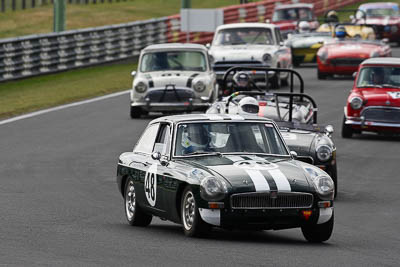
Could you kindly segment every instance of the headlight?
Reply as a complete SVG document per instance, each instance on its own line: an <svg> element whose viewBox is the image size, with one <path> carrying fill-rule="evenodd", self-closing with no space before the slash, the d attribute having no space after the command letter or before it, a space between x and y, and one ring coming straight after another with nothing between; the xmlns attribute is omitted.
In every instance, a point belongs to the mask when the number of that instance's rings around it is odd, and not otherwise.
<svg viewBox="0 0 400 267"><path fill-rule="evenodd" d="M264 54L263 56L263 60L265 63L269 63L270 62L272 58L270 54Z"/></svg>
<svg viewBox="0 0 400 267"><path fill-rule="evenodd" d="M351 97L350 103L351 107L355 110L357 110L361 108L363 104L363 100L359 97L353 97L352 99Z"/></svg>
<svg viewBox="0 0 400 267"><path fill-rule="evenodd" d="M332 148L330 146L326 145L321 145L317 147L316 151L316 155L319 160L323 162L325 162L329 160L331 158L332 154Z"/></svg>
<svg viewBox="0 0 400 267"><path fill-rule="evenodd" d="M225 195L227 192L227 187L226 183L222 180L212 176L210 176L203 179L200 184L200 194L203 199L210 201L217 201L223 199Z"/></svg>
<svg viewBox="0 0 400 267"><path fill-rule="evenodd" d="M203 83L205 82L199 81L197 82L193 85L194 90L198 92L202 92L206 89L206 85Z"/></svg>
<svg viewBox="0 0 400 267"><path fill-rule="evenodd" d="M319 194L323 196L332 195L333 195L334 189L334 183L332 179L328 176L324 175L319 175L321 176L318 176L313 180L315 189L316 189Z"/></svg>
<svg viewBox="0 0 400 267"><path fill-rule="evenodd" d="M320 60L323 64L327 64L326 63L328 57L328 54L326 50L322 49L320 49L317 54Z"/></svg>
<svg viewBox="0 0 400 267"><path fill-rule="evenodd" d="M370 56L371 58L375 57L379 57L380 55L378 51L374 51L370 53Z"/></svg>
<svg viewBox="0 0 400 267"><path fill-rule="evenodd" d="M139 93L144 93L147 89L147 85L143 82L139 82L135 87L135 90Z"/></svg>

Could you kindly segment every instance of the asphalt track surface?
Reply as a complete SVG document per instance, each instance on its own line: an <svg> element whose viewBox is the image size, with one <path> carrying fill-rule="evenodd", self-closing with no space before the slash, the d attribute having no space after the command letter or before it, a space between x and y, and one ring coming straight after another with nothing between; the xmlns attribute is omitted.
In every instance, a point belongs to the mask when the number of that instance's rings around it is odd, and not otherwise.
<svg viewBox="0 0 400 267"><path fill-rule="evenodd" d="M132 121L128 115L129 98L127 94L95 102L56 111L2 125L0 125L0 241L0 264L21 266L34 265L48 265L89 266L94 265L117 266L125 265L146 266L299 266L399 266L400 258L400 163L400 139L370 135L358 136L352 139L341 139L340 133L344 104L352 84L352 79L316 80L316 68L304 67L298 69L304 78L307 92L315 98L319 107L319 123L332 124L336 130L333 136L337 146L339 191L335 207L335 223L334 232L330 240L323 244L311 244L306 242L299 229L277 231L247 232L215 230L209 237L202 239L187 238L182 234L181 226L155 218L148 228L133 228L126 223L122 198L118 192L115 180L117 158L121 152L130 151L144 128L152 117ZM393 55L400 56L400 49L396 48Z"/></svg>

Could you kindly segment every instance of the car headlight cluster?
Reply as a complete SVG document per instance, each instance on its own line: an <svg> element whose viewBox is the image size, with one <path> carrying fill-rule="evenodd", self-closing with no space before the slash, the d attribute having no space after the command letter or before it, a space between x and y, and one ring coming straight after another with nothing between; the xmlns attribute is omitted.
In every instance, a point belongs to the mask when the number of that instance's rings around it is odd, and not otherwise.
<svg viewBox="0 0 400 267"><path fill-rule="evenodd" d="M316 155L319 160L323 162L324 162L328 161L331 157L333 152L331 147L327 145L321 145L317 147L316 151Z"/></svg>
<svg viewBox="0 0 400 267"><path fill-rule="evenodd" d="M136 92L140 93L144 93L147 89L147 85L143 82L139 82L135 87Z"/></svg>
<svg viewBox="0 0 400 267"><path fill-rule="evenodd" d="M320 195L325 196L333 195L334 191L334 183L332 179L328 176L324 175L319 175L321 176L318 176L313 180L315 188Z"/></svg>
<svg viewBox="0 0 400 267"><path fill-rule="evenodd" d="M350 103L351 107L355 110L357 110L361 108L363 104L363 100L359 97L354 97L350 99Z"/></svg>
<svg viewBox="0 0 400 267"><path fill-rule="evenodd" d="M193 89L198 92L203 92L206 88L206 86L204 82L203 81L199 81L197 82L193 85Z"/></svg>
<svg viewBox="0 0 400 267"><path fill-rule="evenodd" d="M208 176L201 181L200 186L200 194L203 199L210 201L216 201L220 200L224 198L226 193L227 193L227 186L225 182L221 179L219 179L213 176Z"/></svg>

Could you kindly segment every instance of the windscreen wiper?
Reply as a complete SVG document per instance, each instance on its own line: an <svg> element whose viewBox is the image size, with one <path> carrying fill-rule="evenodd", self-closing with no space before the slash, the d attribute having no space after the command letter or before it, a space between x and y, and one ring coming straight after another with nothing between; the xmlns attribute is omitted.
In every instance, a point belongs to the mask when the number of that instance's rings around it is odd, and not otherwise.
<svg viewBox="0 0 400 267"><path fill-rule="evenodd" d="M189 153L183 155L185 156L198 155L212 156L210 155L215 156L222 156L222 153L220 152L215 152L199 151L196 151L194 152Z"/></svg>

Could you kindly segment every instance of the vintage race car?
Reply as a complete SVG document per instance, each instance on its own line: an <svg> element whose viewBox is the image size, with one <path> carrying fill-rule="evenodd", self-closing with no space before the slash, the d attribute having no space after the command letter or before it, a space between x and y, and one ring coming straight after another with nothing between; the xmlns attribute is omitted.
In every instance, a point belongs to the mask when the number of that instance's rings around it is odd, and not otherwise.
<svg viewBox="0 0 400 267"><path fill-rule="evenodd" d="M358 39L347 39L341 40L337 38L335 41L326 44L319 49L317 55L317 65L318 63L317 75L318 79L324 79L335 74L342 75L351 75L356 72L360 63L366 59L376 57L386 57L391 56L391 49L389 45L381 41L370 41Z"/></svg>
<svg viewBox="0 0 400 267"><path fill-rule="evenodd" d="M138 70L131 73L134 78L131 92L130 115L133 118L137 118L150 111L165 112L183 111L204 110L214 101L218 94L216 83L216 77L211 68L207 50L204 45L192 44L168 43L170 44L161 44L151 45L142 50L139 59Z"/></svg>
<svg viewBox="0 0 400 267"><path fill-rule="evenodd" d="M226 70L233 66L244 66L284 68L292 68L292 62L290 49L285 46L278 27L272 24L258 23L237 23L219 26L216 30L209 52L213 60L213 68L220 82ZM281 87L281 83L287 83L288 75L274 76L271 81L273 87L277 88ZM263 75L255 78L264 79Z"/></svg>
<svg viewBox="0 0 400 267"><path fill-rule="evenodd" d="M344 111L344 118L342 128L342 137L349 138L356 133L361 133L364 131L382 133L400 133L400 59L388 57L386 58L374 58L363 61L359 68L355 81L354 86L348 98Z"/></svg>
<svg viewBox="0 0 400 267"><path fill-rule="evenodd" d="M304 33L299 33L289 34L288 38L285 42L285 45L291 48L292 56L292 61L294 66L298 66L302 63L311 63L316 62L316 55L320 47L322 47L324 43L329 42L333 40L332 34L329 32L308 32Z"/></svg>
<svg viewBox="0 0 400 267"><path fill-rule="evenodd" d="M117 173L118 188L124 199L124 209L129 225L146 226L150 224L154 215L183 225L183 231L188 236L200 236L208 233L212 226L230 229L235 228L260 229L285 229L301 227L304 237L311 242L323 242L330 238L334 223L333 203L334 183L327 173L312 165L294 159L282 138L275 123L271 120L255 116L207 114L194 114L163 117L151 121L134 148L133 152L123 153L119 158Z"/></svg>
<svg viewBox="0 0 400 267"><path fill-rule="evenodd" d="M330 10L325 13L324 18L325 23L320 26L317 30L317 32L324 32L331 33L334 38L335 29L339 24L344 26L348 37L353 38L359 38L365 40L376 40L376 33L374 27L367 25L363 22L366 17L366 13L362 10L356 9L357 10L347 9L343 9L341 10ZM338 17L340 13L344 14L350 14L351 21L347 22L340 22Z"/></svg>
<svg viewBox="0 0 400 267"><path fill-rule="evenodd" d="M335 196L338 191L336 151L336 147L331 137L334 128L330 125L324 126L318 125L317 118L317 104L311 96L304 94L304 83L299 73L293 70L279 70L282 71L287 71L297 77L299 86L299 93L294 93L293 86L290 93L278 92L272 92L257 88L255 84L243 85L242 90L248 89L250 90L234 92L229 96L221 98L210 106L206 113L209 114L253 114L274 120L277 124L290 150L296 152L299 160L315 165L328 173L333 180L335 185ZM276 69L265 68L264 72L276 71ZM242 70L242 67L236 67L228 71ZM222 90L227 85L226 80L222 85ZM253 103L249 97L255 99ZM227 72L226 78L231 75Z"/></svg>
<svg viewBox="0 0 400 267"><path fill-rule="evenodd" d="M397 3L389 2L380 2L378 3L368 3L360 5L359 9L362 10L366 13L366 18L361 20L356 21L359 24L363 24L373 26L379 39L387 38L392 42L396 42L400 44L400 21L399 6Z"/></svg>
<svg viewBox="0 0 400 267"><path fill-rule="evenodd" d="M309 21L311 30L315 30L319 27L319 23L316 16L315 16L313 8L313 4L296 3L294 4L279 4L275 6L272 18L272 23L278 26L280 29L285 40L289 33L294 33L297 29L298 25L298 21Z"/></svg>

